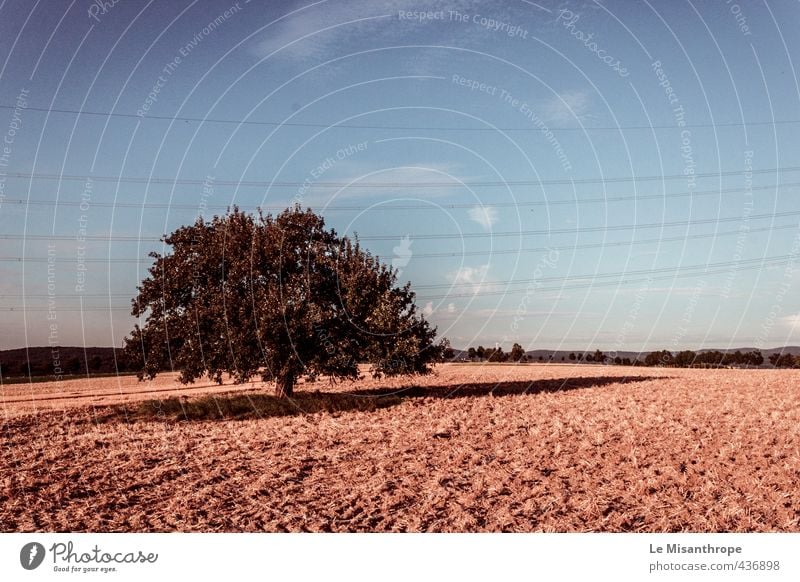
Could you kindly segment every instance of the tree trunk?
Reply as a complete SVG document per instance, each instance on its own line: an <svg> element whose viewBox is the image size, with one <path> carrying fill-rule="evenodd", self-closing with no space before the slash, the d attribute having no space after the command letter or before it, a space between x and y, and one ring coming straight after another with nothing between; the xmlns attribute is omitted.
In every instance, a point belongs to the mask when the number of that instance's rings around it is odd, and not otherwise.
<svg viewBox="0 0 800 582"><path fill-rule="evenodd" d="M279 398L288 398L293 396L293 390L296 378L294 371L288 365L276 380L275 396Z"/></svg>

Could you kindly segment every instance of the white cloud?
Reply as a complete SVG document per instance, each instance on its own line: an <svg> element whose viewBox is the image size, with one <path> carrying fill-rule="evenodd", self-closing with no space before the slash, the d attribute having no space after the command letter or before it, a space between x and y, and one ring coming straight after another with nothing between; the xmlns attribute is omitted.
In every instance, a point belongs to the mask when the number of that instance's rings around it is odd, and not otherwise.
<svg viewBox="0 0 800 582"><path fill-rule="evenodd" d="M447 307L447 312L450 313L455 313L456 309L455 303L450 302Z"/></svg>
<svg viewBox="0 0 800 582"><path fill-rule="evenodd" d="M548 122L563 124L576 124L585 120L591 104L589 95L583 91L576 90L572 91L566 91L552 97L543 104L544 117Z"/></svg>
<svg viewBox="0 0 800 582"><path fill-rule="evenodd" d="M421 312L427 317L431 316L434 312L433 303L432 301L428 301Z"/></svg>
<svg viewBox="0 0 800 582"><path fill-rule="evenodd" d="M489 263L478 267L462 267L451 276L452 281L455 287L454 292L459 293L467 292L478 293L489 283L486 280L489 268Z"/></svg>
<svg viewBox="0 0 800 582"><path fill-rule="evenodd" d="M795 314L782 317L781 320L782 324L792 329L792 330L796 329L800 329L800 313Z"/></svg>
<svg viewBox="0 0 800 582"><path fill-rule="evenodd" d="M477 205L472 208L468 211L470 219L482 226L486 230L490 230L493 225L498 221L498 214L496 208Z"/></svg>
<svg viewBox="0 0 800 582"><path fill-rule="evenodd" d="M399 199L412 199L418 202L422 192L428 198L452 196L463 188L460 184L474 178L458 176L458 165L449 163L434 163L384 168L376 168L370 163L347 159L337 163L316 181L310 173L306 175L311 182L300 204L316 208L333 205L345 200L353 200L361 198L378 198L383 202ZM442 183L447 185L430 189L402 186L419 182L430 183ZM398 184L392 188L376 188L364 187L359 184L372 182ZM317 182L332 182L341 183L344 187L337 189L320 187Z"/></svg>
<svg viewBox="0 0 800 582"><path fill-rule="evenodd" d="M307 9L301 9L267 29L249 48L251 54L260 59L268 57L288 59L307 64L309 60L327 60L345 53L347 45L354 41L375 40L384 46L396 44L408 34L408 28L419 24L412 21L398 21L398 12L425 9L418 0L366 0L335 3L335 7L309 5ZM464 10L475 4L475 0L452 0L448 3L437 3L435 10Z"/></svg>

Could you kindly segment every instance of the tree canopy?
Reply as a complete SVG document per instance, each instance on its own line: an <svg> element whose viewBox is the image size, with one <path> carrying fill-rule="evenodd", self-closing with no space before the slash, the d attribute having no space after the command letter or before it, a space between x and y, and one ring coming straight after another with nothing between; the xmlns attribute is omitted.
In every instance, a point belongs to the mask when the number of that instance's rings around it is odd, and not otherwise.
<svg viewBox="0 0 800 582"><path fill-rule="evenodd" d="M225 373L240 383L256 377L275 382L278 396L290 396L297 379L303 375L357 378L359 362L369 362L373 376L429 373L431 363L441 360L446 343L435 341L436 331L417 310L410 284L397 288L395 271L360 247L359 243L325 228L323 218L296 205L275 217L269 214L250 215L235 207L224 216L182 227L162 239L172 249L168 254L151 253L154 262L132 301L132 314L140 320L126 341L125 351L141 378L152 378L161 370L178 370L184 384L206 375L221 384Z"/></svg>

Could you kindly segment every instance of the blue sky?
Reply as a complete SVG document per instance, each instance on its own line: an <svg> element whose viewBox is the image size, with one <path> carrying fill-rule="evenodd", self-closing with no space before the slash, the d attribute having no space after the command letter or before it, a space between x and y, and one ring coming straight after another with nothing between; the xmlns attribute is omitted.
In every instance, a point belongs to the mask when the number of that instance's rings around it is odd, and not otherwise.
<svg viewBox="0 0 800 582"><path fill-rule="evenodd" d="M320 211L340 233L358 233L368 248L396 266L417 290L419 304L455 346L518 342L527 348L630 350L744 346L767 347L800 343L800 170L796 133L800 124L796 3L674 2L415 2L120 2L3 2L0 9L0 202L0 349L30 345L119 345L133 325L128 306L161 234L232 204L281 208L296 201Z"/></svg>

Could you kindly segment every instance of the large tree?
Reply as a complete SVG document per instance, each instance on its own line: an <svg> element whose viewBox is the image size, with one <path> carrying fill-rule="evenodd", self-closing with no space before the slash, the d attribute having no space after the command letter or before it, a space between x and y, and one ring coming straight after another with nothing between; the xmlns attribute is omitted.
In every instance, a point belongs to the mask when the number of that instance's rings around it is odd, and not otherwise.
<svg viewBox="0 0 800 582"><path fill-rule="evenodd" d="M126 354L135 365L140 378L152 378L161 370L178 370L184 384L206 375L221 384L225 373L240 383L259 376L265 381L275 381L277 396L291 396L297 379L302 375L357 378L359 362L370 362L373 376L428 373L432 362L441 361L445 344L435 341L436 331L417 310L410 284L396 287L396 272L360 247L359 243L325 228L324 220L310 210L303 211L297 205L275 217L259 213L254 216L234 208L224 216L182 227L163 239L172 252L149 255L155 260L132 302L132 314L141 320L126 341Z"/></svg>

